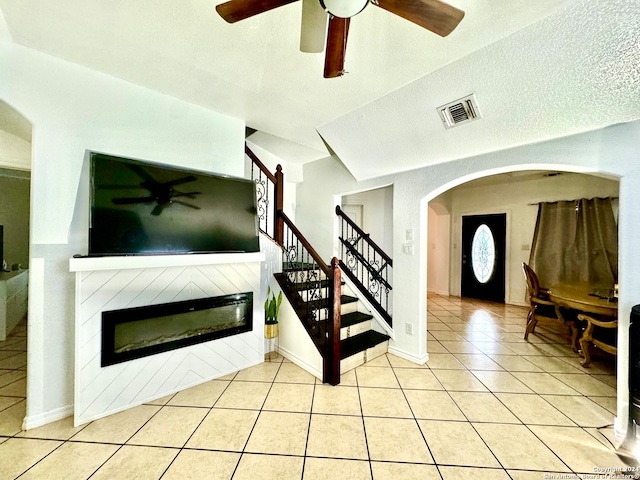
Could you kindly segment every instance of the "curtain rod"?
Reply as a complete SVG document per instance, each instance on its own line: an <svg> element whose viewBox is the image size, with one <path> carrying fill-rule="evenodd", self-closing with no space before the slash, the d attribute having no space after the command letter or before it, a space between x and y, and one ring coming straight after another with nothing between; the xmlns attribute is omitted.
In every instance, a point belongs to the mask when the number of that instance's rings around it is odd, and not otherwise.
<svg viewBox="0 0 640 480"><path fill-rule="evenodd" d="M620 198L616 196L610 196L608 197L596 197L588 198L590 199L585 198L570 200L562 200L550 201L544 202L544 201L532 203L529 203L528 206L532 206L539 205L543 203L554 204L554 203L565 202L578 202L581 200L592 200L597 198L600 199L606 199L617 200Z"/></svg>

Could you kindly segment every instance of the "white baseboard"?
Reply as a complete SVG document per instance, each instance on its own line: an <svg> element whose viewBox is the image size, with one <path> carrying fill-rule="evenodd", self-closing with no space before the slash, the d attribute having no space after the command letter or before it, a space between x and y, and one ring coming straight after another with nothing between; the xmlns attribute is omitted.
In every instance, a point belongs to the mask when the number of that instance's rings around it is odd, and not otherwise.
<svg viewBox="0 0 640 480"><path fill-rule="evenodd" d="M322 368L319 369L315 366L311 365L307 362L303 360L299 357L286 349L279 346L277 349L278 353L292 362L315 377L321 380L323 379L323 375Z"/></svg>
<svg viewBox="0 0 640 480"><path fill-rule="evenodd" d="M417 356L396 348L392 346L389 346L388 353L392 354L399 357L409 361L418 365L423 365L427 362L429 358L428 352L421 356Z"/></svg>
<svg viewBox="0 0 640 480"><path fill-rule="evenodd" d="M74 411L74 405L68 405L50 411L25 417L23 421L22 428L24 430L28 430L42 426L46 424L66 418L73 415Z"/></svg>

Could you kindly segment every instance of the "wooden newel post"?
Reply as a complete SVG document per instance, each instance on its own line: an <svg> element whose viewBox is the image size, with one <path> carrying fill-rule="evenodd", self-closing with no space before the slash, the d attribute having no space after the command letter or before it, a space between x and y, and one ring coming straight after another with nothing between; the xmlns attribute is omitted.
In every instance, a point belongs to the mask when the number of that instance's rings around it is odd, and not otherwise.
<svg viewBox="0 0 640 480"><path fill-rule="evenodd" d="M274 219L275 223L274 228L274 239L278 245L283 245L284 238L284 222L281 216L283 209L283 188L284 184L282 167L279 163L276 168L275 196L274 209Z"/></svg>
<svg viewBox="0 0 640 480"><path fill-rule="evenodd" d="M340 369L341 347L340 337L341 321L341 271L339 267L339 260L335 257L331 260L332 280L332 316L328 320L328 354L329 360L328 364L329 370L325 375L327 376L327 383L337 386L340 382Z"/></svg>

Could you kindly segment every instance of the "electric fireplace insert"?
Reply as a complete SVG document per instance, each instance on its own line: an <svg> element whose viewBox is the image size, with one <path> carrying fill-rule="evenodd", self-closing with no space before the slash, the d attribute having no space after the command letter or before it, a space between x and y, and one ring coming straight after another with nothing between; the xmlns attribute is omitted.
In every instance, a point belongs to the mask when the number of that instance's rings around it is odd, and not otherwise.
<svg viewBox="0 0 640 480"><path fill-rule="evenodd" d="M253 326L253 294L248 292L220 296L102 312L102 334L101 367L107 366L179 348L229 336L251 331Z"/></svg>

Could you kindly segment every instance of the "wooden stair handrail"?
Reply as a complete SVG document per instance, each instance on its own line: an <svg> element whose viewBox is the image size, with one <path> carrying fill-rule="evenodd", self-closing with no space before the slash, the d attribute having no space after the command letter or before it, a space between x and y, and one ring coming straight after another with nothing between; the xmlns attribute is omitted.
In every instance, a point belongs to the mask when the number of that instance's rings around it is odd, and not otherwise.
<svg viewBox="0 0 640 480"><path fill-rule="evenodd" d="M275 175L272 174L269 170L258 158L245 143L245 154L250 157L253 162L273 183L277 183L277 179ZM278 165L277 169L282 167Z"/></svg>
<svg viewBox="0 0 640 480"><path fill-rule="evenodd" d="M369 234L364 232L355 222L343 212L339 205L336 205L336 214L343 218L360 236L366 240L387 263L391 268L393 265L393 261L391 257L380 247L371 239Z"/></svg>
<svg viewBox="0 0 640 480"><path fill-rule="evenodd" d="M282 220L295 235L298 239L304 248L309 252L311 256L316 262L319 266L322 271L329 277L327 278L332 278L333 272L331 268L326 264L322 258L311 245L304 236L287 216L284 212L279 212L279 215Z"/></svg>
<svg viewBox="0 0 640 480"><path fill-rule="evenodd" d="M285 251L284 224L310 256L321 271L326 275L329 282L328 310L329 316L324 327L326 335L324 347L321 352L323 359L323 382L335 385L340 384L340 369L341 347L340 331L341 325L341 272L338 259L334 257L328 265L283 211L283 192L284 178L281 165L277 165L275 175L263 164L245 143L245 153L274 186L274 241ZM303 312L294 306L297 315L303 320ZM284 276L281 285L288 296ZM309 333L308 326L304 320L303 324ZM314 345L319 346L313 336Z"/></svg>

